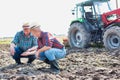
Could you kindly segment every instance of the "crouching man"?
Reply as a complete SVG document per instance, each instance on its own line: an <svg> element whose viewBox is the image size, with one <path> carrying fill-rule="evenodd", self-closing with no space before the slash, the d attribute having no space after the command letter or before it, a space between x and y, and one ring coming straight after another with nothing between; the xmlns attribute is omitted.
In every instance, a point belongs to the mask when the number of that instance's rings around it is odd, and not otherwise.
<svg viewBox="0 0 120 80"><path fill-rule="evenodd" d="M11 55L15 61L18 65L21 64L23 64L20 59L21 58L23 57L28 58L28 62L26 63L32 63L36 57L35 57L34 53L36 52L37 48L37 40L30 32L30 27L28 23L26 23L22 26L23 30L19 32L18 31L14 38L12 42L11 41L10 49Z"/></svg>
<svg viewBox="0 0 120 80"><path fill-rule="evenodd" d="M41 30L39 25L35 25L31 26L31 32L34 36L38 38L38 49L36 53L36 58L37 58L41 60L42 60L48 64L50 64L50 69L47 70L49 71L56 74L60 72L60 70L59 66L57 62L57 60L65 57L66 53L65 47L54 37L49 33L48 32L44 32Z"/></svg>

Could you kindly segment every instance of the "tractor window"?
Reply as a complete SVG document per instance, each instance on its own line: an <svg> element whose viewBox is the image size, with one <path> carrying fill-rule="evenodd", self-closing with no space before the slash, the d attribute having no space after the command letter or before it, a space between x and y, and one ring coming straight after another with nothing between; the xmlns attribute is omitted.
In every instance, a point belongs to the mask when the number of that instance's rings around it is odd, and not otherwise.
<svg viewBox="0 0 120 80"><path fill-rule="evenodd" d="M110 9L107 2L95 2L94 5L95 5L96 13L99 14L99 15L104 13L110 11Z"/></svg>
<svg viewBox="0 0 120 80"><path fill-rule="evenodd" d="M92 10L91 6L84 6L85 13L86 12L92 12Z"/></svg>
<svg viewBox="0 0 120 80"><path fill-rule="evenodd" d="M77 18L82 18L82 12L83 12L81 7L79 5L77 8Z"/></svg>

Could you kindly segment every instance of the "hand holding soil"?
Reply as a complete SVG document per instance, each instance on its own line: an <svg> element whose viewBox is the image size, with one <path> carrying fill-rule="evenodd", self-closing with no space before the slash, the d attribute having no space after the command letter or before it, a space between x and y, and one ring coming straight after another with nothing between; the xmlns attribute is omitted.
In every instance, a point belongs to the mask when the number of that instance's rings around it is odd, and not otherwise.
<svg viewBox="0 0 120 80"><path fill-rule="evenodd" d="M23 53L20 55L23 56L34 55L36 51L27 51Z"/></svg>

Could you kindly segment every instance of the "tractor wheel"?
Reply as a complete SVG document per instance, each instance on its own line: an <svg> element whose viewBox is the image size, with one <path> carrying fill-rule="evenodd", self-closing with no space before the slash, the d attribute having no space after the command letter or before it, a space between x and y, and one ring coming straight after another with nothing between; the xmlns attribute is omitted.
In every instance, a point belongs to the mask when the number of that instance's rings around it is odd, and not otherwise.
<svg viewBox="0 0 120 80"><path fill-rule="evenodd" d="M78 22L74 22L76 23L71 24L70 28L68 32L68 40L71 47L82 48L83 48L87 47L90 40L90 32L89 34L87 30L86 30L84 25Z"/></svg>
<svg viewBox="0 0 120 80"><path fill-rule="evenodd" d="M103 38L103 42L106 49L111 50L115 50L120 48L120 27L116 26L114 26L112 27L107 29L104 33Z"/></svg>

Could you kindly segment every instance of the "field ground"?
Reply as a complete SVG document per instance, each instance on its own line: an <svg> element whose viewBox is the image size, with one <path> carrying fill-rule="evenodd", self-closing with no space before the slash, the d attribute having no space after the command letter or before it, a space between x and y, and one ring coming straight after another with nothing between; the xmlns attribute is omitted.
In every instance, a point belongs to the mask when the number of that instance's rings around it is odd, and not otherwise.
<svg viewBox="0 0 120 80"><path fill-rule="evenodd" d="M67 53L66 57L58 61L61 71L58 75L57 73L56 75L46 71L47 70L43 68L47 68L50 66L39 60L35 60L32 65L23 64L25 65L16 65L14 61L10 55L9 54L9 44L0 44L0 80L120 80L120 56L115 57L115 56L108 55L109 51L108 53L104 48L98 49L98 48L80 49L75 49L67 48ZM27 59L24 59L23 57L22 62L26 63ZM119 52L120 54L120 51Z"/></svg>

